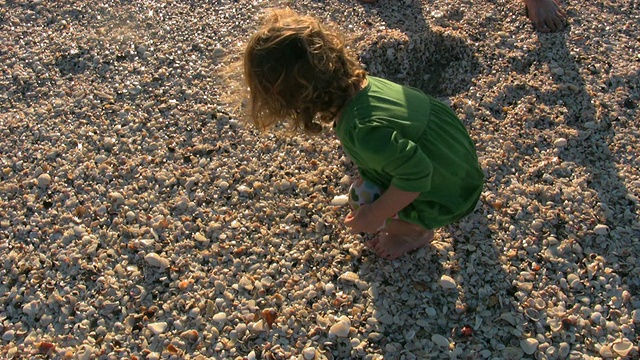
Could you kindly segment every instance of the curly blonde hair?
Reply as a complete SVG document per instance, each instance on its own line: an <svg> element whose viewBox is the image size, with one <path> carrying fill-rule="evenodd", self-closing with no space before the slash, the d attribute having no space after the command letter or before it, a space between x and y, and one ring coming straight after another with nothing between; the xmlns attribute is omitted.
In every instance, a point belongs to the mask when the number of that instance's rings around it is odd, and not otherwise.
<svg viewBox="0 0 640 360"><path fill-rule="evenodd" d="M347 50L344 39L339 32L329 30L313 17L299 15L290 9L274 10L266 18L262 26L250 39L245 49L243 58L244 76L250 92L249 113L254 124L261 130L265 130L284 119L290 120L293 130L301 129L308 133L319 133L322 129L322 123L330 123L338 112L359 88L366 75L364 70L354 57Z"/></svg>

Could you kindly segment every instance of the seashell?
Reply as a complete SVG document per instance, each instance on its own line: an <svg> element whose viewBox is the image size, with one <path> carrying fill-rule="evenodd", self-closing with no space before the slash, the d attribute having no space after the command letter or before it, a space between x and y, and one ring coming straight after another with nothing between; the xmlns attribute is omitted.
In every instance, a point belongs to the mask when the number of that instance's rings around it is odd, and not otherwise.
<svg viewBox="0 0 640 360"><path fill-rule="evenodd" d="M435 344L441 347L448 348L450 344L449 340L445 337L439 334L433 334L431 338L431 341Z"/></svg>
<svg viewBox="0 0 640 360"><path fill-rule="evenodd" d="M198 331L194 330L185 330L187 331L183 331L180 335L180 338L184 340L192 343L198 340L199 336Z"/></svg>
<svg viewBox="0 0 640 360"><path fill-rule="evenodd" d="M148 329L152 332L157 335L163 333L167 328L168 324L165 322L153 322L155 323L151 323L147 324L147 329Z"/></svg>
<svg viewBox="0 0 640 360"><path fill-rule="evenodd" d="M316 349L313 347L308 347L304 349L302 353L303 357L304 360L312 360L316 358Z"/></svg>
<svg viewBox="0 0 640 360"><path fill-rule="evenodd" d="M540 319L540 314L538 310L531 308L527 308L524 312L527 317L535 322L539 321Z"/></svg>
<svg viewBox="0 0 640 360"><path fill-rule="evenodd" d="M567 139L563 138L559 138L554 141L554 146L557 148L562 148L566 146L567 146Z"/></svg>
<svg viewBox="0 0 640 360"><path fill-rule="evenodd" d="M356 273L349 271L347 271L339 277L339 280L342 280L343 282L354 283L359 280L360 280L358 275Z"/></svg>
<svg viewBox="0 0 640 360"><path fill-rule="evenodd" d="M331 200L330 205L335 206L342 206L346 205L349 201L349 197L346 195L338 195L340 196L336 196Z"/></svg>
<svg viewBox="0 0 640 360"><path fill-rule="evenodd" d="M510 347L505 347L502 351L503 356L505 360L517 360L522 359L524 354L522 349L517 347L509 346Z"/></svg>
<svg viewBox="0 0 640 360"><path fill-rule="evenodd" d="M608 226L603 224L599 224L595 226L594 230L593 230L595 234L600 235L604 235L608 234L610 230Z"/></svg>
<svg viewBox="0 0 640 360"><path fill-rule="evenodd" d="M346 316L342 316L338 322L331 326L328 333L330 337L346 337L349 335L351 324L349 319Z"/></svg>
<svg viewBox="0 0 640 360"><path fill-rule="evenodd" d="M614 354L612 350L610 345L602 345L598 351L598 353L604 358L613 358L614 356Z"/></svg>
<svg viewBox="0 0 640 360"><path fill-rule="evenodd" d="M626 338L622 338L624 339L615 340L613 343L612 347L611 347L616 354L623 358L627 356L630 351L632 350L634 346L633 343Z"/></svg>
<svg viewBox="0 0 640 360"><path fill-rule="evenodd" d="M227 317L226 313L222 312L217 312L212 318L213 321L217 323L223 323L227 321Z"/></svg>
<svg viewBox="0 0 640 360"><path fill-rule="evenodd" d="M445 289L453 289L457 288L457 284L453 278L447 275L442 275L438 283Z"/></svg>
<svg viewBox="0 0 640 360"><path fill-rule="evenodd" d="M534 338L527 338L529 339L524 339L520 341L520 344L521 348L525 354L530 355L534 353L537 349L539 344L538 340Z"/></svg>
<svg viewBox="0 0 640 360"><path fill-rule="evenodd" d="M169 260L157 254L152 252L145 255L144 259L150 266L157 267L161 269L163 269L167 268L170 264Z"/></svg>

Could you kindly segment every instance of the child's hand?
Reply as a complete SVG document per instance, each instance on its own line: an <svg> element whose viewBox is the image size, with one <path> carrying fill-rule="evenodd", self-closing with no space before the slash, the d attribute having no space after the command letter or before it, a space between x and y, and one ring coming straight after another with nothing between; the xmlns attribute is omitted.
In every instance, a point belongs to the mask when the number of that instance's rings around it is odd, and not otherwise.
<svg viewBox="0 0 640 360"><path fill-rule="evenodd" d="M350 228L350 232L355 233L359 233L363 232L368 233L376 233L383 223L385 219L379 219L373 211L371 205L362 205L354 212L352 212L347 215L345 221L345 225Z"/></svg>

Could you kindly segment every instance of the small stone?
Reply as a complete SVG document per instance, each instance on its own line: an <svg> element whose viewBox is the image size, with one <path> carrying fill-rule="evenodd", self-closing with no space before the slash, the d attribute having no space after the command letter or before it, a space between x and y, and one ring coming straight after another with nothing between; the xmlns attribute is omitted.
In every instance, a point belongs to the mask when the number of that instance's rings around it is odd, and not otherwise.
<svg viewBox="0 0 640 360"><path fill-rule="evenodd" d="M117 192L113 192L108 195L108 196L112 203L117 206L124 204L125 200L123 195L121 193Z"/></svg>
<svg viewBox="0 0 640 360"><path fill-rule="evenodd" d="M440 286L441 286L446 289L454 289L458 286L457 285L454 279L451 277L447 275L442 275L439 281Z"/></svg>
<svg viewBox="0 0 640 360"><path fill-rule="evenodd" d="M10 341L14 339L15 335L15 331L11 329L9 329L4 332L2 336L2 340L6 341Z"/></svg>
<svg viewBox="0 0 640 360"><path fill-rule="evenodd" d="M44 188L50 185L52 181L52 179L50 175L46 173L42 173L44 174L40 174L37 179L37 183L40 188Z"/></svg>
<svg viewBox="0 0 640 360"><path fill-rule="evenodd" d="M100 154L95 157L95 163L97 164L101 164L105 162L108 158L107 156Z"/></svg>
<svg viewBox="0 0 640 360"><path fill-rule="evenodd" d="M367 337L368 341L373 342L377 342L381 340L384 336L384 335L378 332L371 332Z"/></svg>
<svg viewBox="0 0 640 360"><path fill-rule="evenodd" d="M157 267L161 269L163 269L167 268L170 264L169 260L157 254L152 252L145 255L144 259L150 266Z"/></svg>
<svg viewBox="0 0 640 360"><path fill-rule="evenodd" d="M153 323L149 323L147 326L148 329L152 332L157 335L163 333L166 329L168 325L166 322L157 322Z"/></svg>

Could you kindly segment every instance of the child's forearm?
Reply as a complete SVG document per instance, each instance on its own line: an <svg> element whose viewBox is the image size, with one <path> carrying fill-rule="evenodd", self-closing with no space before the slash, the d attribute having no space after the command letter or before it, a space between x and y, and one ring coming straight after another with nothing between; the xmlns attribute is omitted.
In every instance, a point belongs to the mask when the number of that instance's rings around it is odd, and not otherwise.
<svg viewBox="0 0 640 360"><path fill-rule="evenodd" d="M372 211L379 220L383 221L394 216L401 210L407 206L419 196L420 192L409 192L398 189L392 185L370 206Z"/></svg>

